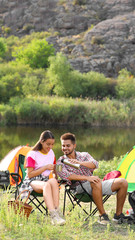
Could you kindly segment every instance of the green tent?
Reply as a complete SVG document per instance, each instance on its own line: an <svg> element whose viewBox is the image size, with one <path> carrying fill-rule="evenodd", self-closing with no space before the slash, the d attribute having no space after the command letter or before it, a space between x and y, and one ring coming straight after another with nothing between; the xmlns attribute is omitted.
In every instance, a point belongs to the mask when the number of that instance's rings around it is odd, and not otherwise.
<svg viewBox="0 0 135 240"><path fill-rule="evenodd" d="M121 177L126 179L128 183L128 192L131 192L135 190L135 146L133 146L133 148L128 152L126 154L120 163L117 169L118 170L121 172Z"/></svg>

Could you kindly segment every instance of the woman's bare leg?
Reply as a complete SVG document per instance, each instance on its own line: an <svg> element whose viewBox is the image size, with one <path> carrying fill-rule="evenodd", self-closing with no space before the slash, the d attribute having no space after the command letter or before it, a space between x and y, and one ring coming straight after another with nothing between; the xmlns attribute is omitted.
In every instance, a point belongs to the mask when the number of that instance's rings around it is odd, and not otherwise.
<svg viewBox="0 0 135 240"><path fill-rule="evenodd" d="M39 193L43 193L43 197L46 205L49 211L54 210L55 208L53 199L52 190L50 183L47 181L48 182L38 181L32 181L30 184L34 191Z"/></svg>
<svg viewBox="0 0 135 240"><path fill-rule="evenodd" d="M50 184L52 192L52 196L55 209L56 208L60 207L59 206L59 189L57 180L53 178L52 178L50 179L49 179L48 183Z"/></svg>

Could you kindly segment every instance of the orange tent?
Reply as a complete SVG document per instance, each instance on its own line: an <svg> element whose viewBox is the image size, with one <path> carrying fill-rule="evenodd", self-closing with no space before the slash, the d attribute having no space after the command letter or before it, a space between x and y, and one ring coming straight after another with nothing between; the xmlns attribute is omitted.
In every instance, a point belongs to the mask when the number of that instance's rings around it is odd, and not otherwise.
<svg viewBox="0 0 135 240"><path fill-rule="evenodd" d="M7 170L11 173L18 173L18 158L19 154L21 154L25 156L27 155L27 154L31 149L31 147L27 146L19 146L9 152L1 161L0 164L0 169L1 171L5 171ZM10 184L13 185L16 183L14 181L11 177L10 179Z"/></svg>

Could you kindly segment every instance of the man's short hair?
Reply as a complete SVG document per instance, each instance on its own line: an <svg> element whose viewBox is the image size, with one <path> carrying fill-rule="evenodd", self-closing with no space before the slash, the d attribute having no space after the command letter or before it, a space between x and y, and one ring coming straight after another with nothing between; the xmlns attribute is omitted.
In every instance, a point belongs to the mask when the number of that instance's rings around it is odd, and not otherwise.
<svg viewBox="0 0 135 240"><path fill-rule="evenodd" d="M70 133L66 133L61 136L60 140L71 140L71 141L74 145L76 142L76 140L75 135L69 132Z"/></svg>

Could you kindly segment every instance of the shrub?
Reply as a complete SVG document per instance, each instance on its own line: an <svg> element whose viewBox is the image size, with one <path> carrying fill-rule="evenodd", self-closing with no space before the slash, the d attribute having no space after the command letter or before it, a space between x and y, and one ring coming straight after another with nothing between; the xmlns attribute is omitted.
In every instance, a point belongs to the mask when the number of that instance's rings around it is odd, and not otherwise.
<svg viewBox="0 0 135 240"><path fill-rule="evenodd" d="M15 111L17 115L17 119L18 123L25 124L40 124L44 122L44 118L46 121L48 118L47 116L49 111L48 110L48 105L46 104L43 105L42 102L37 101L31 98L32 99L27 98L29 99L22 100L19 104L15 106ZM45 117L46 115L46 119Z"/></svg>
<svg viewBox="0 0 135 240"><path fill-rule="evenodd" d="M92 71L90 72L89 72L85 74L83 74L84 76L84 81L82 82L83 90L82 95L83 97L98 98L102 98L106 97L109 93L108 90L109 82L107 78L102 74Z"/></svg>
<svg viewBox="0 0 135 240"><path fill-rule="evenodd" d="M0 119L1 117L0 122L3 123L5 124L3 125L12 125L17 124L17 118L13 108L10 106L6 105L2 104L4 105L0 105L0 111L1 115Z"/></svg>
<svg viewBox="0 0 135 240"><path fill-rule="evenodd" d="M133 97L134 99L135 89L135 77L129 72L125 69L122 69L119 73L118 79L117 80L117 84L115 88L116 90L117 97L120 99L126 99L131 98Z"/></svg>
<svg viewBox="0 0 135 240"><path fill-rule="evenodd" d="M67 90L69 86L71 89L71 82L70 75L71 67L65 56L61 53L57 53L55 57L53 56L49 57L49 60L50 66L47 71L47 76L49 80L50 84L50 88L54 91L52 92L56 94L59 96L67 96Z"/></svg>
<svg viewBox="0 0 135 240"><path fill-rule="evenodd" d="M15 73L11 75L6 75L1 78L0 81L0 85L2 85L2 88L0 90L1 101L6 102L10 99L10 97L18 95L21 95L22 93L22 80L20 75L18 74L20 73Z"/></svg>
<svg viewBox="0 0 135 240"><path fill-rule="evenodd" d="M6 52L7 48L6 42L4 38L0 38L0 57L2 57L3 58Z"/></svg>
<svg viewBox="0 0 135 240"><path fill-rule="evenodd" d="M24 49L24 46L16 47L14 53L13 51L13 56L16 57L16 60L21 62L25 64L27 64L32 68L47 68L49 64L48 59L49 56L54 55L54 51L55 51L51 44L50 46L47 41L43 39L41 40L37 39L33 39Z"/></svg>
<svg viewBox="0 0 135 240"><path fill-rule="evenodd" d="M46 71L43 69L36 69L34 70L30 70L30 71L26 73L26 77L23 80L23 87L22 87L24 95L30 95L34 96L50 94L49 89L49 85L46 78Z"/></svg>

